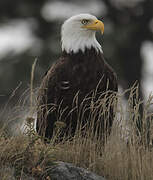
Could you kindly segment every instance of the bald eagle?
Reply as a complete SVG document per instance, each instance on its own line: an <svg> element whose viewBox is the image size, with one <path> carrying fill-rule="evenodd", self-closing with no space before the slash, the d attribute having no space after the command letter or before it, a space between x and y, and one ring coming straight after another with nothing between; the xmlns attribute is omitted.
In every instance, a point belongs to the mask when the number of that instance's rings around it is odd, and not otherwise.
<svg viewBox="0 0 153 180"><path fill-rule="evenodd" d="M82 127L91 120L92 116L91 115L92 110L91 106L91 102L96 102L107 91L109 91L108 96L111 96L112 92L117 92L118 88L116 75L111 67L106 63L103 52L101 46L96 39L95 35L96 31L101 31L102 35L104 32L104 25L102 21L98 20L95 16L88 14L79 14L72 17L65 21L61 28L61 32L62 54L58 61L53 65L50 68L43 79L39 90L38 97L38 111L37 116L36 129L39 135L51 139L54 133L55 126L57 122L62 121L65 123L61 136L67 135L69 133L74 136L79 119L81 121ZM103 129L99 133L103 134L104 130L104 121L106 121L106 127L109 133L111 129L114 117L113 106L108 107L108 102L103 102L109 110L108 114L108 118L105 118L104 115L100 115L101 110L95 112L98 114L94 117L95 125L99 119L101 124L97 125ZM104 100L101 98L100 102Z"/></svg>

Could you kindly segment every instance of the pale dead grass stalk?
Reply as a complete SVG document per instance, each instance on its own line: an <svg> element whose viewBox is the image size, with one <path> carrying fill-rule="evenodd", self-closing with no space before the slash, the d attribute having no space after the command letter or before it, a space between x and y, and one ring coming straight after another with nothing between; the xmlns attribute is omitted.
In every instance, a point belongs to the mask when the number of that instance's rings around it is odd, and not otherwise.
<svg viewBox="0 0 153 180"><path fill-rule="evenodd" d="M32 66L31 75L30 89L30 110L29 111L31 116L33 115L33 111L34 101L33 103L34 99L34 96L33 98L34 94L33 89L34 77L34 73L37 61L37 60L36 58Z"/></svg>

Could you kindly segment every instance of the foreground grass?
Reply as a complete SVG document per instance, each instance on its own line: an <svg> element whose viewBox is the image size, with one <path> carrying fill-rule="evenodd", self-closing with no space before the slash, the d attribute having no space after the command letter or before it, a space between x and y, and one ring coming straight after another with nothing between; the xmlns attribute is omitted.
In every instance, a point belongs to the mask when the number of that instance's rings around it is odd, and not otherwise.
<svg viewBox="0 0 153 180"><path fill-rule="evenodd" d="M127 108L122 104L120 95L118 98L118 107L116 110L116 120L113 126L112 132L105 146L101 146L101 141L90 136L90 130L87 130L87 136L82 136L78 131L72 141L64 140L58 144L54 144L54 137L49 144L44 144L40 137L36 133L33 128L33 120L27 119L27 124L28 122L26 133L20 134L16 136L8 136L4 127L0 132L0 179L2 180L13 179L13 174L18 179L23 179L27 176L31 176L37 179L43 179L50 180L49 172L55 161L61 161L70 162L78 166L85 168L105 177L108 180L153 180L153 158L152 137L153 131L150 123L148 127L148 122L151 122L152 118L150 111L152 104L153 97L150 96L144 107L143 114L141 118L142 122L142 128L141 132L137 125L137 121L140 119L139 110L142 103L138 99L135 93L137 93L136 88L131 88ZM125 124L128 120L128 125L127 130Z"/></svg>

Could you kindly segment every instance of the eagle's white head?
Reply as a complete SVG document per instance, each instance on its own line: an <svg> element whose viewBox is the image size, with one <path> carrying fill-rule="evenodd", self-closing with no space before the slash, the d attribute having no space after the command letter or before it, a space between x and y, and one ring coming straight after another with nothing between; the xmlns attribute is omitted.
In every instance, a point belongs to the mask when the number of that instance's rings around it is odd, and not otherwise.
<svg viewBox="0 0 153 180"><path fill-rule="evenodd" d="M72 17L65 21L63 25L62 26L61 34L62 50L63 52L64 50L68 53L72 53L70 52L76 53L80 50L82 50L84 52L86 48L91 49L89 48L93 47L98 51L102 51L101 45L100 45L96 39L95 34L97 30L100 30L103 35L104 31L104 24L94 16L89 14L81 14L73 16Z"/></svg>

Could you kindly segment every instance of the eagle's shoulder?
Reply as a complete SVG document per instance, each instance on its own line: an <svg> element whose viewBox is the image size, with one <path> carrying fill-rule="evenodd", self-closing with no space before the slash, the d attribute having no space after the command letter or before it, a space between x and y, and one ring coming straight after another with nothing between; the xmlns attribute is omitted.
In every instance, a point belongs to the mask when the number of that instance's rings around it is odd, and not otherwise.
<svg viewBox="0 0 153 180"><path fill-rule="evenodd" d="M68 81L68 72L67 72L69 68L68 69L69 63L69 57L67 56L61 56L55 63L51 65L51 66L45 74L42 80L41 85L39 91L40 94L42 95L47 92L48 93L50 93L51 90L53 94L53 91L59 87L60 87L60 83L64 81Z"/></svg>
<svg viewBox="0 0 153 180"><path fill-rule="evenodd" d="M52 64L48 71L46 72L45 76L50 77L51 77L56 74L63 70L67 65L68 58L62 56L62 57L59 58L56 62Z"/></svg>

